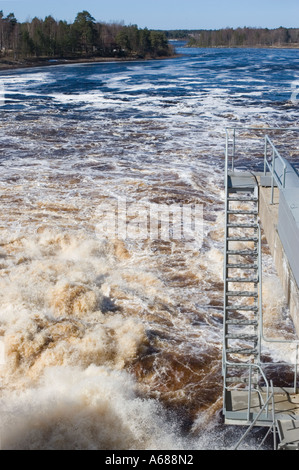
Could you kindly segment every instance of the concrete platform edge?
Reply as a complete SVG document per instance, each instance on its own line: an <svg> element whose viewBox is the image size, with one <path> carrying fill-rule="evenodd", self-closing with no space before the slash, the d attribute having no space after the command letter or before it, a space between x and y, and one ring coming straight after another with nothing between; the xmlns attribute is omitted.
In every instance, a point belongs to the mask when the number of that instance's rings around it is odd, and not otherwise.
<svg viewBox="0 0 299 470"><path fill-rule="evenodd" d="M265 234L271 253L273 257L276 269L281 282L284 293L297 334L299 336L299 289L288 260L277 230L279 196L278 189L275 189L275 196L273 205L270 204L270 188L259 186L259 213L261 224Z"/></svg>

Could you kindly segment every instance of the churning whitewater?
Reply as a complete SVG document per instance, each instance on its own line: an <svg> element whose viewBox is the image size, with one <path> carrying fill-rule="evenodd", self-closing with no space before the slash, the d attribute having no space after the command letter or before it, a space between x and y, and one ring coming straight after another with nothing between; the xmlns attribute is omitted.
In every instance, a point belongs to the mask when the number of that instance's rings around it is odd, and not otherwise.
<svg viewBox="0 0 299 470"><path fill-rule="evenodd" d="M222 342L224 203L224 128L229 125L260 127L298 127L298 103L291 98L299 72L298 52L293 50L185 49L178 47L181 57L166 60L54 66L2 72L0 183L1 204L0 223L0 333L6 355L0 368L1 448L7 449L230 449L241 432L221 424L222 389L221 364ZM120 201L128 207L202 207L202 231L200 241L194 231L192 241L177 237L121 236L103 217L102 207L115 207L118 223L123 214L117 213ZM264 241L264 311L267 331L279 337L281 325L292 335L292 327L268 248ZM277 141L292 160L298 151L297 144L286 131ZM282 345L267 351L269 360L283 360L287 354ZM255 145L259 135L243 130L245 146ZM124 226L132 222L137 215L130 211Z"/></svg>

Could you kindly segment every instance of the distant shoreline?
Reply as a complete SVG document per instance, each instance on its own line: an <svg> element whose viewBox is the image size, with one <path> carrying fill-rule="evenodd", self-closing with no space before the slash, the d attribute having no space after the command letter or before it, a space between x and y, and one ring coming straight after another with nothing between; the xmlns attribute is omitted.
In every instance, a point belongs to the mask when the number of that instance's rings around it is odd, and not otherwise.
<svg viewBox="0 0 299 470"><path fill-rule="evenodd" d="M189 45L183 46L187 49L191 48L204 49L276 49L281 50L279 49L287 50L285 49L294 50L299 50L299 44L297 44L292 46L290 45L278 45L272 46L262 45L248 46L250 45L230 46L226 45L220 46L201 46L193 45L187 46Z"/></svg>
<svg viewBox="0 0 299 470"><path fill-rule="evenodd" d="M26 59L18 60L2 59L2 62L0 58L0 74L2 71L13 70L30 68L41 67L46 67L62 65L83 64L109 63L118 62L134 62L156 60L161 60L177 58L181 56L180 54L176 54L169 56L164 56L152 58L151 57L145 58L135 58L101 57L84 58L70 59L64 59L62 58L58 59L48 58Z"/></svg>
<svg viewBox="0 0 299 470"><path fill-rule="evenodd" d="M17 60L13 60L8 58L0 59L0 73L3 71L31 68L56 66L61 65L106 63L120 62L118 63L127 62L141 62L153 60L154 61L178 58L182 56L182 54L174 54L169 56L139 58L125 57L121 58L117 57L96 57L76 58L72 59L68 58L60 58L56 59L52 58L34 58ZM255 46L201 46L191 45L189 46L185 45L184 48L188 49L192 48L199 49L262 49L291 50L299 50L299 44L292 46L288 45L274 46L259 45Z"/></svg>

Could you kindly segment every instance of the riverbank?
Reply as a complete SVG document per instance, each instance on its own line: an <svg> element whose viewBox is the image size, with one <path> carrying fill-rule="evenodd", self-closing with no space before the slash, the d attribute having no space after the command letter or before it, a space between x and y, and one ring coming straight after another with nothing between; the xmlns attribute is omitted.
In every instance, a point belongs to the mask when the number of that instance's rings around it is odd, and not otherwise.
<svg viewBox="0 0 299 470"><path fill-rule="evenodd" d="M6 70L27 68L40 67L59 65L91 63L123 62L134 62L139 61L158 60L162 60L176 58L180 57L179 53L168 56L154 57L139 58L133 57L125 57L121 58L117 57L88 57L72 59L68 58L61 58L57 59L49 58L34 58L26 59L14 60L7 58L0 59L0 72Z"/></svg>
<svg viewBox="0 0 299 470"><path fill-rule="evenodd" d="M186 48L192 48L213 49L282 49L284 50L289 49L293 50L295 49L299 49L299 44L295 43L297 44L281 45L257 45L253 46L245 45L236 45L232 46L226 45L211 46L211 45L207 46L192 44L184 46Z"/></svg>

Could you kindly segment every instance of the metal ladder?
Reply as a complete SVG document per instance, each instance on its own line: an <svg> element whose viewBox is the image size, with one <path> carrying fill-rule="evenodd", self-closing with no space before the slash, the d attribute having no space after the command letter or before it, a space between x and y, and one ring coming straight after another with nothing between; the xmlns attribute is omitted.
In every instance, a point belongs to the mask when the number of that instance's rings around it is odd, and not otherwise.
<svg viewBox="0 0 299 470"><path fill-rule="evenodd" d="M262 257L261 228L259 222L259 184L257 179L262 174L249 172L242 163L235 170L237 128L226 128L225 176L225 233L224 256L224 301L223 324L223 356L222 372L224 385L223 390L223 410L225 424L248 425L248 429L238 443L236 449L254 426L268 427L268 431L264 439L268 436L269 432L273 432L274 448L290 449L299 448L299 395L297 385L297 375L299 352L299 340L267 338L263 328L262 287ZM294 367L294 387L276 387L268 378L267 367L270 363L261 361L261 352L263 343L281 343L292 344L296 347L294 363L275 363L275 366ZM271 186L273 191L274 181L280 187L275 171L274 157L281 159L272 141L266 135L264 159L264 177L268 168L271 174ZM272 161L268 156L267 149L269 143L272 149ZM281 442L277 447L276 431ZM282 180L285 181L286 172L284 167ZM229 139L232 131L232 140Z"/></svg>
<svg viewBox="0 0 299 470"><path fill-rule="evenodd" d="M226 193L226 214L224 266L224 317L223 340L224 384L226 390L230 385L246 383L252 386L258 383L258 373L254 377L248 373L250 364L260 364L259 294L259 281L260 261L259 256L260 230L258 220L258 185L253 183L249 185L232 185L228 183Z"/></svg>

